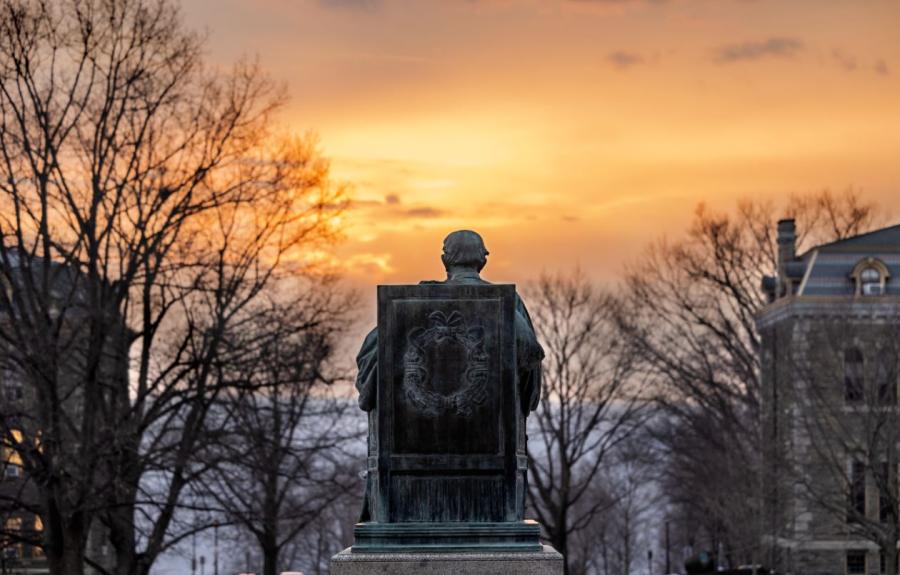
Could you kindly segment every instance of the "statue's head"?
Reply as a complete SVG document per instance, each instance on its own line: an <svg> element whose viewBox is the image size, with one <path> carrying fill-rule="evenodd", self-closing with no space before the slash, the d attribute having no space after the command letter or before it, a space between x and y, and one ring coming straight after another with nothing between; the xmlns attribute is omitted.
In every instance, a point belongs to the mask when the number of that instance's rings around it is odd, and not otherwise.
<svg viewBox="0 0 900 575"><path fill-rule="evenodd" d="M472 230L459 230L451 233L444 239L442 259L445 268L448 272L452 269L472 270L478 272L486 265L488 252L480 235Z"/></svg>

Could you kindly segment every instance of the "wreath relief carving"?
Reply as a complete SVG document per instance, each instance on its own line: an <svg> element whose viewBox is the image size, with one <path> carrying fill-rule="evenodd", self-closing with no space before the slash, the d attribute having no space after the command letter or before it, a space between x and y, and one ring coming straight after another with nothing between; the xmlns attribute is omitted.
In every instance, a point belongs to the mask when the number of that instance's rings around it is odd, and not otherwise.
<svg viewBox="0 0 900 575"><path fill-rule="evenodd" d="M435 311L428 315L429 328L414 327L407 335L407 348L403 357L403 387L407 400L422 414L432 418L448 412L463 417L470 417L476 408L487 399L488 356L484 349L484 329L480 327L467 327L464 319L458 311L447 313ZM430 386L431 368L428 364L427 350L447 345L459 344L465 351L466 357L465 365L459 376L459 385L450 393L440 393Z"/></svg>

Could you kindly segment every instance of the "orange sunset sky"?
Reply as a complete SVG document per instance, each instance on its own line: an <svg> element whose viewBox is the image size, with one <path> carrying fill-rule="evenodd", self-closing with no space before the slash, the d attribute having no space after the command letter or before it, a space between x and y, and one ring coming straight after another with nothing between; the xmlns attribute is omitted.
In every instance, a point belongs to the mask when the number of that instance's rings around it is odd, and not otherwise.
<svg viewBox="0 0 900 575"><path fill-rule="evenodd" d="M317 131L336 178L351 183L356 207L346 216L347 234L337 251L353 284L394 283L443 276L439 258L441 237L455 228L468 227L482 232L492 253L485 277L494 281L523 281L542 271L579 265L597 279L611 279L652 240L664 234L674 238L684 230L698 201L726 210L741 196L777 198L809 190L857 188L887 208L891 223L900 213L900 3L895 0L206 0L186 0L183 8L190 27L209 30L208 55L213 64L225 66L244 55L257 56L265 70L288 87L291 99L279 120L291 132Z"/></svg>

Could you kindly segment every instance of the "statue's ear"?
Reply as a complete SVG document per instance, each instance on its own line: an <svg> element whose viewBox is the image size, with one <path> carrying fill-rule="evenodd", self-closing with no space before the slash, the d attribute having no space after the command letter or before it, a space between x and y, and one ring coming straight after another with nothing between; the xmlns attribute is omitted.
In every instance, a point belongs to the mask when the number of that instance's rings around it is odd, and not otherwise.
<svg viewBox="0 0 900 575"><path fill-rule="evenodd" d="M477 345L483 342L485 335L485 331L481 326L470 327L467 333L468 338Z"/></svg>

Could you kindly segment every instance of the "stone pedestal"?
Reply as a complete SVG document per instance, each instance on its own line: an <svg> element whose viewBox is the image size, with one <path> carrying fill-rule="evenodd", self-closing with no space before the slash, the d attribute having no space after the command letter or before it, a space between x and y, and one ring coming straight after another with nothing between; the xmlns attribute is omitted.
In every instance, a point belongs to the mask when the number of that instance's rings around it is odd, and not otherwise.
<svg viewBox="0 0 900 575"><path fill-rule="evenodd" d="M397 574L402 575L563 575L563 556L540 543L540 524L524 518L528 463L525 428L526 416L540 392L540 359L543 354L524 306L512 285L489 285L472 269L445 282L378 287L378 326L365 340L358 357L361 406L369 411L366 503L362 521L355 526L353 547L332 557L331 572L336 575ZM445 253L455 254L457 249L445 246Z"/></svg>
<svg viewBox="0 0 900 575"><path fill-rule="evenodd" d="M354 553L399 553L408 552L427 553L520 552L539 552L542 548L540 541L540 525L532 519L519 522L484 523L436 523L360 523L355 526L355 541L352 548Z"/></svg>
<svg viewBox="0 0 900 575"><path fill-rule="evenodd" d="M439 553L368 553L352 552L349 548L331 558L331 575L370 575L381 574L404 575L563 575L563 556L549 546L543 546L542 550L534 552Z"/></svg>

